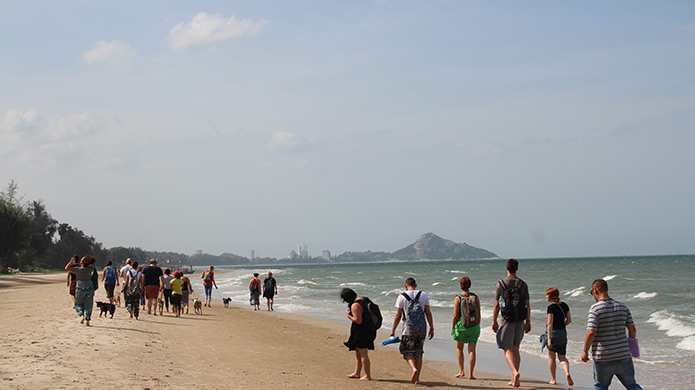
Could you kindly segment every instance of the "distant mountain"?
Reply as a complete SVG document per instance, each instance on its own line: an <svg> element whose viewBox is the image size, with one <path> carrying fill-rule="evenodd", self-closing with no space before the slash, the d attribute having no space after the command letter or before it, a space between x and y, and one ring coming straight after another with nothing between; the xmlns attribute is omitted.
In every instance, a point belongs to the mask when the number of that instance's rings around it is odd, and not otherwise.
<svg viewBox="0 0 695 390"><path fill-rule="evenodd" d="M432 233L427 233L420 236L413 244L392 253L384 252L346 252L335 257L332 261L339 262L380 262L392 260L468 260L498 258L497 255L487 250L471 246L465 243L456 243L452 241L444 239Z"/></svg>
<svg viewBox="0 0 695 390"><path fill-rule="evenodd" d="M469 259L477 259L498 258L498 256L492 252L463 243L456 243L452 241L444 239L432 233L427 233L422 235L412 244L404 248L394 252L389 257L400 260L421 260L425 259L432 260L441 260L450 259L454 260Z"/></svg>

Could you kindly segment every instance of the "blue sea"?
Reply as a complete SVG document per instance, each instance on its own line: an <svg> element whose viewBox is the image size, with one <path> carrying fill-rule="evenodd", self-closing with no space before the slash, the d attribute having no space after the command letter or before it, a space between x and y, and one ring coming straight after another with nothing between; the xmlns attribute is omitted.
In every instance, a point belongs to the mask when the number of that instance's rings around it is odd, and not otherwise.
<svg viewBox="0 0 695 390"><path fill-rule="evenodd" d="M626 304L631 311L635 322L642 356L635 361L638 382L646 389L695 389L695 290L692 279L695 275L695 255L675 256L521 259L518 276L527 282L530 292L533 330L524 339L521 347L525 354L522 363L522 376L548 380L547 352L541 353L538 338L543 331L546 318L545 290L549 287L558 287L562 300L570 306L573 322L568 328L568 356L577 389L591 388L591 365L578 362L582 349L588 310L595 301L590 294L590 285L595 278L607 279L611 297ZM494 335L490 328L495 283L506 275L504 259L480 261L428 261L363 264L281 265L250 267L220 266L217 271L234 270L228 273L218 273L217 280L220 294L215 293L215 298L231 296L236 304L248 306L248 284L253 272L259 272L262 278L271 270L278 282L279 293L275 310L336 321L336 327L345 327L346 339L350 323L345 317L345 305L339 300L339 292L344 287L353 288L360 296L367 296L380 305L385 320L382 331L389 331L395 311L394 306L397 295L403 291L404 280L409 277L415 278L419 288L428 293L435 322L435 339L426 343L426 358L455 362L454 345L450 333L454 297L459 291L459 279L466 274L473 280L471 290L480 296L483 319L477 370L509 375L501 352L496 349ZM558 380L564 384L564 375L558 366ZM611 387L622 388L618 381Z"/></svg>

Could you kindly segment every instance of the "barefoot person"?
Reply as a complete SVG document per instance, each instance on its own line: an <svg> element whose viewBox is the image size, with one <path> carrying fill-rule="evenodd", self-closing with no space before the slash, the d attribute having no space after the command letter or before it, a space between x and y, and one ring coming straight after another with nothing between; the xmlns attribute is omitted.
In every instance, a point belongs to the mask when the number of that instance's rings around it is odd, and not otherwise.
<svg viewBox="0 0 695 390"><path fill-rule="evenodd" d="M460 279L460 287L463 293L456 296L454 303L454 308L452 328L452 336L456 343L457 351L456 349L459 372L454 376L458 377L465 377L464 362L464 344L468 342L469 368L469 372L468 379L476 379L473 374L476 361L476 347L480 332L480 318L481 318L479 298L474 294L468 291L471 285L471 280L467 275Z"/></svg>
<svg viewBox="0 0 695 390"><path fill-rule="evenodd" d="M67 276L67 284L69 288L69 294L71 295L73 302L75 301L76 287L76 281L75 274L70 271L72 270L68 269ZM80 259L78 255L74 255L71 259L75 264L79 264Z"/></svg>
<svg viewBox="0 0 695 390"><path fill-rule="evenodd" d="M254 272L252 279L249 284L250 300L250 305L254 306L254 311L260 310L260 303L259 299L261 292L261 284L258 278L259 274Z"/></svg>
<svg viewBox="0 0 695 390"><path fill-rule="evenodd" d="M419 385L423 362L423 349L425 340L427 333L427 324L429 324L429 339L434 338L433 318L430 310L429 299L426 293L417 289L417 284L414 278L408 278L405 282L406 291L398 296L395 306L397 310L395 315L391 332L389 336L394 336L402 317L405 317L399 350L411 369L412 373L410 382Z"/></svg>
<svg viewBox="0 0 695 390"><path fill-rule="evenodd" d="M189 308L189 297L193 290L191 282L189 278L182 273L181 281L183 281L182 288L182 299L181 304L182 312L185 307L185 314L188 314Z"/></svg>
<svg viewBox="0 0 695 390"><path fill-rule="evenodd" d="M172 292L170 298L171 300L172 310L176 317L181 317L181 303L183 291L183 283L184 283L181 279L181 272L176 270L173 274L174 279L170 280L170 284Z"/></svg>
<svg viewBox="0 0 695 390"><path fill-rule="evenodd" d="M74 306L78 315L82 318L81 323L85 323L86 326L90 326L91 316L93 308L94 286L92 279L92 274L94 271L95 258L91 256L85 256L80 261L79 266L76 262L75 257L72 258L65 268L75 274L76 282L76 293Z"/></svg>
<svg viewBox="0 0 695 390"><path fill-rule="evenodd" d="M376 330L368 311L368 298L359 297L352 289L344 288L341 292L341 300L349 305L346 311L347 318L352 321L349 340L343 344L351 351L355 350L356 362L356 367L354 372L348 375L348 378L358 378L362 380L371 380L370 360L368 354L368 350L374 350L374 340L376 337ZM364 369L364 376L361 376L362 369Z"/></svg>
<svg viewBox="0 0 695 390"><path fill-rule="evenodd" d="M548 288L546 291L546 300L551 303L547 308L547 331L545 337L547 341L549 366L551 377L549 384L555 385L557 383L556 378L556 355L566 375L567 384L572 387L574 383L570 374L569 363L566 357L566 351L567 339L566 326L572 322L569 306L565 303L560 301L558 288Z"/></svg>
<svg viewBox="0 0 695 390"><path fill-rule="evenodd" d="M608 294L608 283L603 279L597 279L592 283L591 292L597 303L591 306L589 313L587 328L581 360L587 363L589 359L588 352L591 347L593 362L594 389L599 390L608 389L613 377L616 376L627 390L642 390L641 386L635 381L635 372L628 339L636 339L636 329L630 311L623 303L613 300ZM627 338L625 333L626 327L628 332Z"/></svg>
<svg viewBox="0 0 695 390"><path fill-rule="evenodd" d="M273 277L272 271L267 273L268 277L264 279L263 284L263 297L266 298L267 302L268 311L273 311L274 296L277 295L277 285L276 281Z"/></svg>
<svg viewBox="0 0 695 390"><path fill-rule="evenodd" d="M144 288L144 280L142 273L138 270L139 266L138 262L134 261L131 268L127 272L125 276L124 288L126 307L130 314L130 318L139 319L139 312L141 295Z"/></svg>
<svg viewBox="0 0 695 390"><path fill-rule="evenodd" d="M507 277L497 282L493 314L492 330L496 335L498 348L503 349L507 363L512 372L511 381L507 384L514 387L520 387L520 373L519 373L521 358L519 347L525 333L530 332L531 328L530 315L531 311L530 306L528 288L525 282L517 277L518 263L517 259L508 259L507 264ZM500 327L497 320L500 312L502 316L502 323Z"/></svg>
<svg viewBox="0 0 695 390"><path fill-rule="evenodd" d="M111 304L114 302L114 292L116 285L120 285L117 275L116 271L110 259L107 263L105 268L103 269L102 278L108 299Z"/></svg>
<svg viewBox="0 0 695 390"><path fill-rule="evenodd" d="M204 306L211 307L211 300L212 290L213 284L216 289L218 288L215 281L214 276L214 266L210 265L209 270L204 271L202 275L205 295L205 302Z"/></svg>
<svg viewBox="0 0 695 390"><path fill-rule="evenodd" d="M157 261L155 259L151 259L148 266L143 269L142 273L144 277L145 295L147 306L148 314L157 315L157 300L160 293L164 288L165 283L162 269L157 265ZM154 305L154 310L151 309Z"/></svg>

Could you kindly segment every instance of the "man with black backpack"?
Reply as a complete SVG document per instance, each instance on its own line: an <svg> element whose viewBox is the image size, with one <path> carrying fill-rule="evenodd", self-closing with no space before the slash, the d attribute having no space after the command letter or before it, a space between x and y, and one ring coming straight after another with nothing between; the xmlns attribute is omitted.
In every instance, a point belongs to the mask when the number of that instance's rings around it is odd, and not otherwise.
<svg viewBox="0 0 695 390"><path fill-rule="evenodd" d="M494 303L492 329L496 334L497 346L504 351L506 360L512 372L512 376L509 385L515 387L520 387L520 377L519 370L521 357L519 351L519 347L525 333L530 332L531 328L530 315L531 311L529 301L528 287L525 282L517 277L518 263L517 259L509 259L506 264L508 276L498 282L496 288L496 299ZM498 323L497 319L500 312L503 318L501 327Z"/></svg>
<svg viewBox="0 0 695 390"><path fill-rule="evenodd" d="M430 309L429 299L426 293L417 290L417 285L415 279L409 277L405 282L406 291L398 296L395 306L397 310L394 320L390 336L394 336L397 328L402 318L404 318L404 324L399 349L404 358L408 363L412 371L411 382L418 385L423 363L423 348L425 339L428 334L430 339L434 337L433 318ZM426 330L429 323L429 332Z"/></svg>

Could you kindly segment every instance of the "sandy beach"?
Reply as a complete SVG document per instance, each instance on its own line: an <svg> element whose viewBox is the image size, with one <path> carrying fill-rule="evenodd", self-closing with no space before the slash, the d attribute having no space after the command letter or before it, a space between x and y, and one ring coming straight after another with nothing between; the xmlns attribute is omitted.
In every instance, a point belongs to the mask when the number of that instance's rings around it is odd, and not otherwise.
<svg viewBox="0 0 695 390"><path fill-rule="evenodd" d="M191 314L176 318L165 312L165 316L153 316L141 311L140 321L131 320L124 307L117 307L114 318L99 318L99 310L95 305L91 327L82 326L72 306L64 274L39 275L26 274L0 277L0 344L3 352L0 356L0 388L15 389L90 389L105 386L121 389L270 389L275 388L298 389L400 389L414 386L408 382L410 371L397 350L379 346L370 352L373 382L345 378L354 368L354 353L343 346L349 330L347 319L344 325L290 314L264 311L256 312L235 306L224 308L220 300L214 300L212 308L204 308L202 317ZM426 360L421 378L423 387L435 389L465 388L470 389L509 389L507 378L476 371L477 380L453 378L458 369L453 364ZM549 385L543 381L522 377L522 389L561 389L566 387ZM101 287L96 293L95 301L105 301L105 291ZM506 363L500 355L500 364Z"/></svg>

